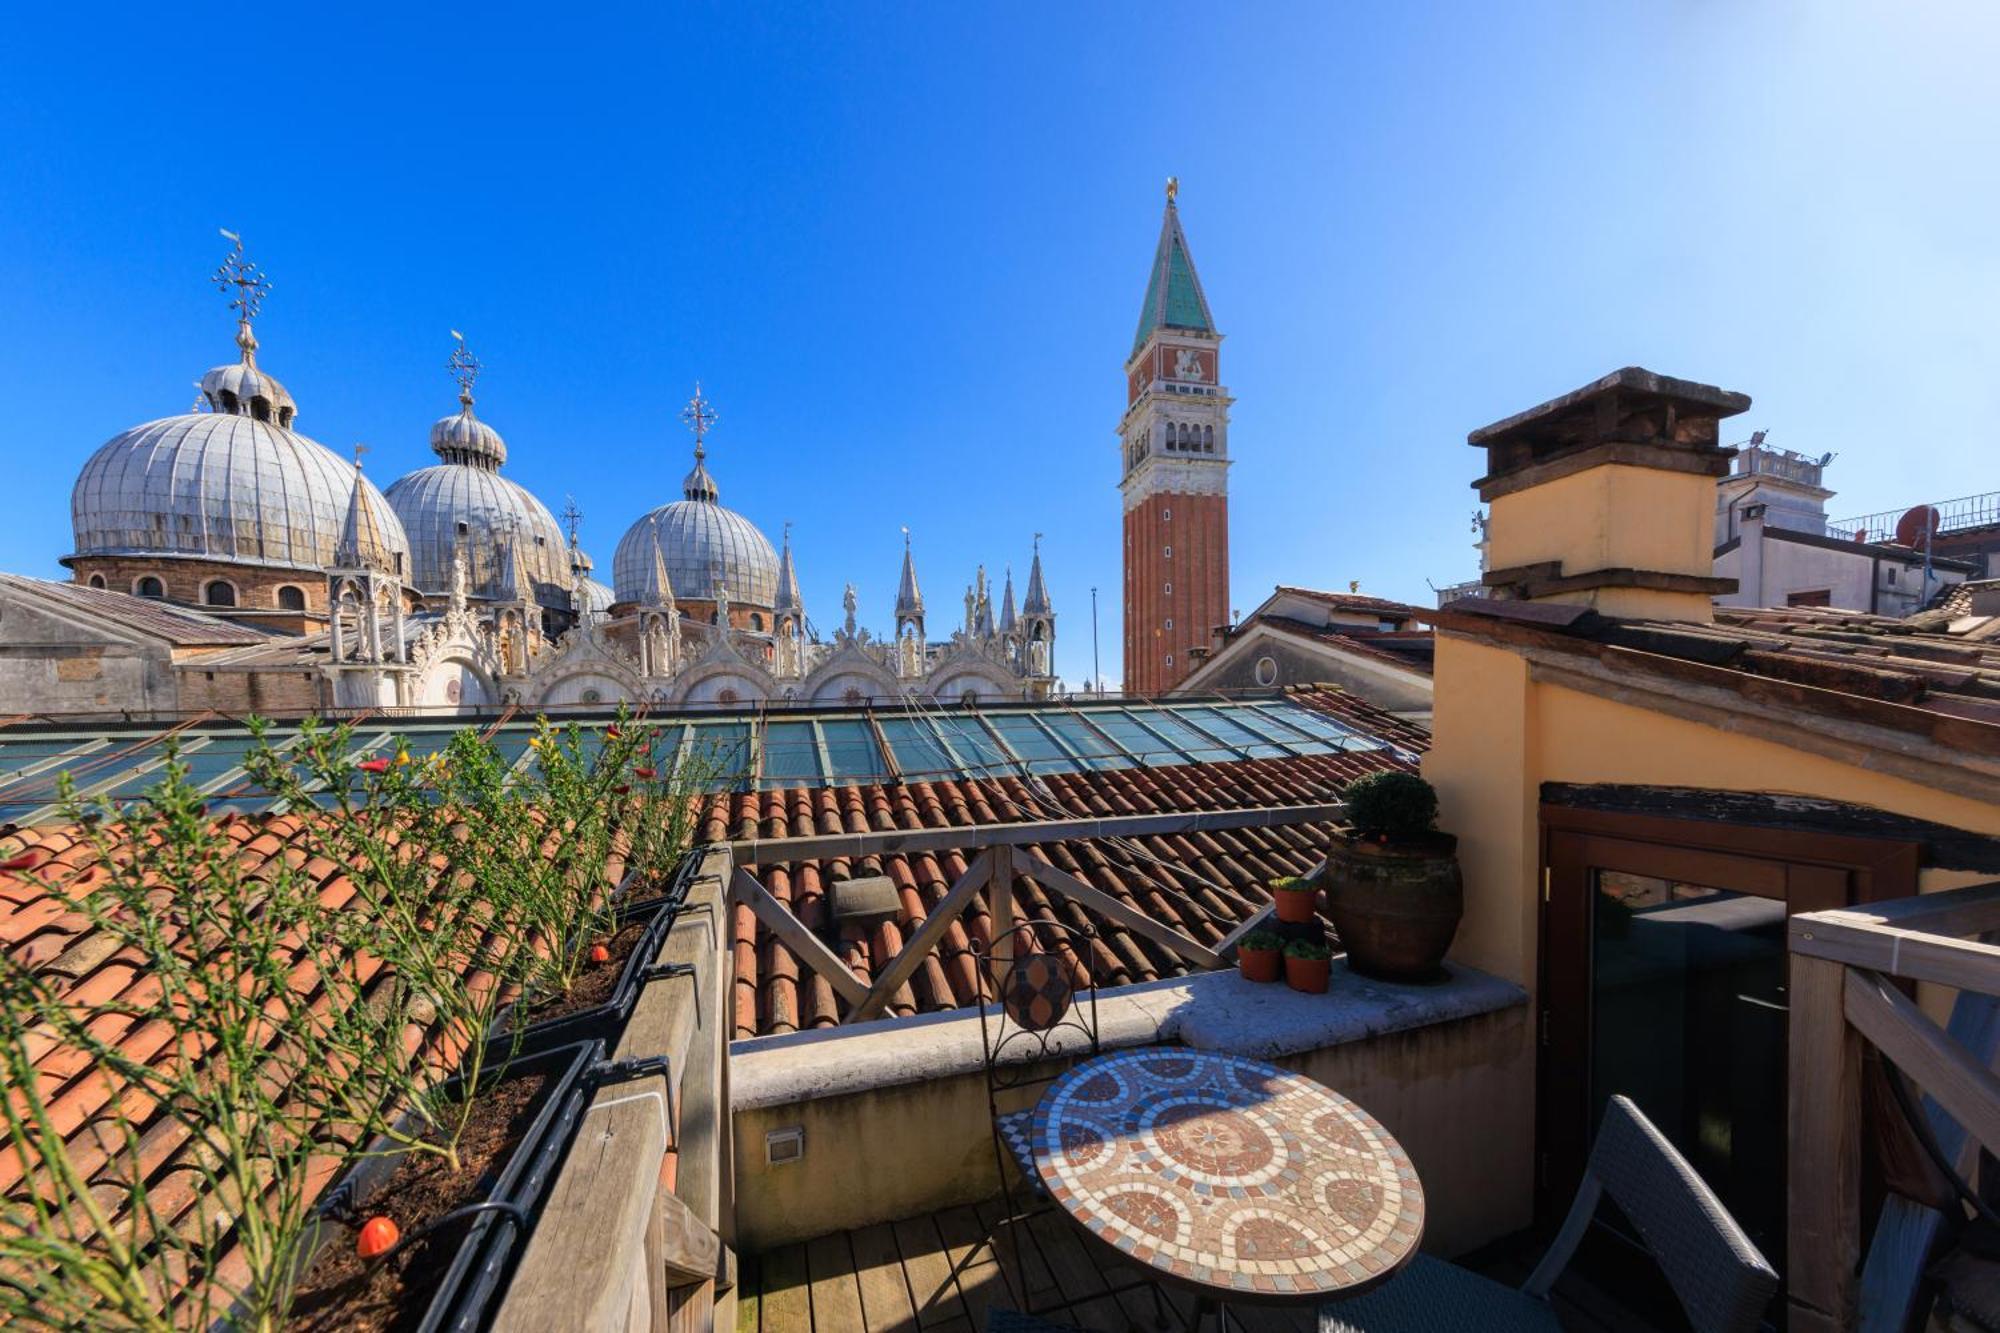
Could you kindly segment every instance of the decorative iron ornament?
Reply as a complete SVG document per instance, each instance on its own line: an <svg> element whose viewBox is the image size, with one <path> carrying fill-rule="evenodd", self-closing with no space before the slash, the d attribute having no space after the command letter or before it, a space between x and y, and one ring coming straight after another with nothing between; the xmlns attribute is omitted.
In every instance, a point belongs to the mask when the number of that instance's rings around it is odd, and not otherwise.
<svg viewBox="0 0 2000 1333"><path fill-rule="evenodd" d="M695 436L695 455L698 461L705 457L705 435L716 424L718 417L711 402L703 395L701 385L697 380L694 394L681 414L681 419Z"/></svg>
<svg viewBox="0 0 2000 1333"><path fill-rule="evenodd" d="M240 320L247 323L257 317L261 309L261 302L273 288L266 274L245 256L242 237L227 229L219 229L221 235L232 242L232 248L212 277L219 291L230 297L229 307L237 312Z"/></svg>
<svg viewBox="0 0 2000 1333"><path fill-rule="evenodd" d="M462 404L470 406L473 401L472 390L483 368L482 363L468 349L464 335L454 328L450 333L457 345L447 363L448 372L459 387L459 398Z"/></svg>
<svg viewBox="0 0 2000 1333"><path fill-rule="evenodd" d="M573 548L577 547L580 524L583 515L572 495L566 495L566 505L560 516L566 527L569 545Z"/></svg>

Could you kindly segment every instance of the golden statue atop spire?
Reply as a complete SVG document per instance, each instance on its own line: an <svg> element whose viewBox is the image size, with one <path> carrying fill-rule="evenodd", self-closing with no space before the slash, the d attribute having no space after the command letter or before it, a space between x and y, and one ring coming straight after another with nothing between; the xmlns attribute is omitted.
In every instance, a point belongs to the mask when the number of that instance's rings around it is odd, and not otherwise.
<svg viewBox="0 0 2000 1333"><path fill-rule="evenodd" d="M717 421L717 415L710 401L703 395L701 385L697 380L693 396L681 414L681 418L695 436L695 458L699 463L705 456L704 437Z"/></svg>
<svg viewBox="0 0 2000 1333"><path fill-rule="evenodd" d="M1171 205L1175 202L1178 190L1178 176L1169 176L1166 181L1165 190L1167 202Z"/></svg>
<svg viewBox="0 0 2000 1333"><path fill-rule="evenodd" d="M230 297L229 306L238 313L239 328L236 340L246 365L254 365L254 354L258 345L250 326L261 310L261 302L271 291L271 284L266 274L246 257L241 236L227 229L219 229L221 235L232 242L232 249L215 272L212 279L220 292Z"/></svg>
<svg viewBox="0 0 2000 1333"><path fill-rule="evenodd" d="M447 364L447 369L459 387L459 400L464 408L470 408L473 402L472 389L482 369L482 363L467 349L465 336L454 328L450 332L457 345Z"/></svg>

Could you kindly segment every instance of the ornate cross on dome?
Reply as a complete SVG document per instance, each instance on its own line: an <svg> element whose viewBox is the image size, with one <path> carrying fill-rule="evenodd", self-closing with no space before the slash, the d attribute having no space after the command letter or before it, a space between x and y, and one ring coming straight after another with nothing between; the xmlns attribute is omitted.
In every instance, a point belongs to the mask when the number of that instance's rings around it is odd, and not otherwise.
<svg viewBox="0 0 2000 1333"><path fill-rule="evenodd" d="M464 335L454 328L450 333L457 345L447 363L447 369L460 388L459 399L463 405L470 406L473 401L472 389L482 369L482 364L468 349Z"/></svg>
<svg viewBox="0 0 2000 1333"><path fill-rule="evenodd" d="M580 521L583 516L572 495L566 495L566 505L561 515L566 527L570 547L577 547Z"/></svg>
<svg viewBox="0 0 2000 1333"><path fill-rule="evenodd" d="M693 396L681 414L681 418L695 436L695 454L698 461L705 457L705 435L717 421L717 415L711 403L702 393L701 384L697 380Z"/></svg>
<svg viewBox="0 0 2000 1333"><path fill-rule="evenodd" d="M219 229L222 236L232 242L232 249L213 275L213 280L220 291L231 297L230 308L238 311L240 320L248 321L255 318L261 310L261 301L270 293L271 285L266 274L246 257L241 236L227 229Z"/></svg>

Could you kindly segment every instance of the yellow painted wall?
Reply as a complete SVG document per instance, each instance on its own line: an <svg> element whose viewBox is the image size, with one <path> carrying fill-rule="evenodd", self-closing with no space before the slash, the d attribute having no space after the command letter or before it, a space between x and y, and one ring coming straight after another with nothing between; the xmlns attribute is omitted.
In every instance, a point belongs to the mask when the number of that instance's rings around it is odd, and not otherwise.
<svg viewBox="0 0 2000 1333"><path fill-rule="evenodd" d="M1566 575L1617 567L1707 575L1712 570L1714 479L1708 476L1620 464L1605 464L1494 499L1488 531L1490 568L1507 568L1551 560L1562 560Z"/></svg>
<svg viewBox="0 0 2000 1333"><path fill-rule="evenodd" d="M2000 835L2000 800L1978 801L1756 738L1529 679L1526 661L1504 648L1443 634L1437 642L1434 741L1423 770L1439 791L1442 827L1458 835L1468 908L1452 956L1534 991L1539 867L1538 796L1543 782L1644 784L1803 795L1866 805L1978 832ZM1940 874L1925 876L1927 892L1961 878Z"/></svg>
<svg viewBox="0 0 2000 1333"><path fill-rule="evenodd" d="M982 1074L974 1073L735 1113L737 1248L746 1253L997 1196L1000 1189ZM1277 1061L1348 1095L1382 1121L1409 1153L1426 1190L1426 1249L1444 1256L1463 1252L1526 1226L1531 1219L1533 1084L1528 1010L1518 1007L1334 1046ZM805 1156L792 1164L771 1167L763 1157L766 1132L794 1125L804 1128ZM1033 1087L1018 1101L1029 1105L1043 1088Z"/></svg>

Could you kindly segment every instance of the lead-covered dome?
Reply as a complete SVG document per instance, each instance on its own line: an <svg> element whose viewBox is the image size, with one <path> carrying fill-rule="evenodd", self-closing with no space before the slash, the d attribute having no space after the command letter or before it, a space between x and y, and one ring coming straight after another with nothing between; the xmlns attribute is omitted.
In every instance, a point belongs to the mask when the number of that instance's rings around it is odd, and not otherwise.
<svg viewBox="0 0 2000 1333"><path fill-rule="evenodd" d="M769 541L748 518L719 504L719 492L698 451L696 465L684 481L683 499L657 508L635 522L619 542L613 558L613 586L619 603L654 603L654 557L655 543L677 599L712 601L718 580L732 603L767 609L774 608L778 583L779 557Z"/></svg>
<svg viewBox="0 0 2000 1333"><path fill-rule="evenodd" d="M315 571L332 566L357 477L354 466L290 427L297 409L281 385L254 364L255 343L246 320L239 331L240 363L211 370L200 383L209 410L164 418L132 428L105 443L86 461L72 491L74 556L186 556ZM358 482L380 525L383 542L407 569L409 546L404 531L381 493L363 477Z"/></svg>

